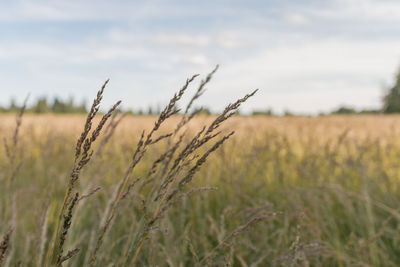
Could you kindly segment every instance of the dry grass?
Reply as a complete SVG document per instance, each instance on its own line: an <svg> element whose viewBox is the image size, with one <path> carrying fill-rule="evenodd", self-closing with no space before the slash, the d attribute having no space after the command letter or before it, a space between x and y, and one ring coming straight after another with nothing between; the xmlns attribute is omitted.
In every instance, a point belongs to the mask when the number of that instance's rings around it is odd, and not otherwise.
<svg viewBox="0 0 400 267"><path fill-rule="evenodd" d="M194 137L187 137L187 131L182 130L193 118L199 112L190 110L193 104L203 93L205 86L211 79L218 66L202 82L189 102L180 118L173 131L165 134L159 132L161 127L170 117L178 114L177 104L197 75L192 76L178 92L174 95L155 121L154 125L148 132L142 131L138 142L125 171L105 207L100 225L98 225L96 242L86 249L91 254L89 262L82 262L94 267L98 255L107 233L112 226L120 206L121 200L131 193L133 187L140 182L140 188L134 192L141 195L142 203L142 213L141 218L135 227L135 235L129 240L119 261L124 265L136 266L144 244L156 226L170 208L194 191L202 192L204 188L194 189L186 193L188 185L192 182L194 176L210 155L232 136L234 132L224 135L219 130L222 123L229 119L246 100L255 94L256 90L231 104L207 126L203 127ZM73 164L69 177L63 199L55 209L56 216L51 226L45 224L46 229L41 229L41 244L40 255L33 255L37 265L50 266L62 266L65 262L69 261L82 250L78 247L73 248L64 253L65 247L74 218L74 211L81 200L88 198L101 189L98 187L80 197L81 191L86 190L78 187L82 175L89 162L93 160L93 155L98 155L102 150L111 137L122 117L116 121L116 110L121 102L120 100L105 113L93 129L94 120L99 110L104 90L109 80L107 80L97 94L85 121L83 130L76 143ZM5 209L13 198L12 204L16 205L15 194L13 183L17 169L13 170L18 148L18 136L25 107L25 103L16 119L16 125L12 141L12 151L5 136L4 139L5 154L9 160L10 167L13 171L11 177L3 177L2 181L7 187L3 192ZM145 178L139 177L132 179L133 172L151 147L166 141L165 152L155 159ZM10 246L11 230L5 236L1 244L1 259L2 261ZM110 118L112 118L96 150L93 147L103 128ZM12 225L17 223L15 216L5 217L4 221L10 220ZM46 253L42 256L46 241L49 240ZM12 215L18 214L14 206L10 209ZM45 236L48 230L52 233L49 239ZM16 264L21 265L23 260L17 259ZM192 139L188 142L183 142L184 138ZM8 259L13 260L14 255L10 254ZM57 197L52 196L53 200L57 201ZM90 180L89 185L94 183ZM26 146L20 149L25 150Z"/></svg>
<svg viewBox="0 0 400 267"><path fill-rule="evenodd" d="M246 97L229 106L221 116L192 116L190 106L183 116L176 114L175 104L196 76L192 76L158 117L126 116L113 112L116 106L103 116L95 116L101 93L96 99L89 117L66 115L20 116L16 128L15 116L0 115L0 137L8 143L0 149L0 190L0 265L9 266L88 266L308 266L396 266L400 261L400 238L397 225L400 219L400 164L400 116L358 116L300 117L251 117L230 115ZM195 101L214 72L198 86L193 96Z"/></svg>

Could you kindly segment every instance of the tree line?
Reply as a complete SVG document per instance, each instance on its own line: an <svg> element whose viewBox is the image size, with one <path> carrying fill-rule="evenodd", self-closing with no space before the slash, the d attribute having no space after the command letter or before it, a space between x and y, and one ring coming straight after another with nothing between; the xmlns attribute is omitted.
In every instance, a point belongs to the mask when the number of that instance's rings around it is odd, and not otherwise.
<svg viewBox="0 0 400 267"><path fill-rule="evenodd" d="M386 114L395 113L400 113L400 70L397 75L393 86L392 87L387 89L383 98L382 105L381 109L373 110L369 110L363 109L365 110L358 111L351 107L347 107L343 106L332 112L334 114L357 114L355 113L363 114L386 113Z"/></svg>
<svg viewBox="0 0 400 267"><path fill-rule="evenodd" d="M27 106L26 111L28 113L33 113L42 114L46 113L67 114L84 114L88 113L86 101L82 101L81 103L76 103L72 97L66 100L57 97L52 100L49 100L45 97L40 97L34 101L34 103ZM129 109L122 110L128 114L139 115L155 115L161 113L160 107L153 107L150 106L146 109L139 109L135 110ZM19 112L21 106L16 104L15 99L11 99L9 106L0 106L0 112L5 113L9 112L14 113ZM207 108L203 108L197 112L204 115L210 115L213 113Z"/></svg>
<svg viewBox="0 0 400 267"><path fill-rule="evenodd" d="M385 94L382 100L382 107L379 109L367 109L357 110L349 106L342 106L329 113L332 114L357 114L400 113L400 70L396 76L394 85L386 90ZM65 100L56 97L51 102L45 97L40 97L31 105L27 106L27 112L36 113L87 113L87 106L85 101L79 103L75 103L74 99L70 98ZM152 115L157 114L160 112L159 108L153 108L150 106L147 110L139 109L135 111L129 109L124 111L130 114L141 115ZM13 98L8 106L0 106L0 112L18 112L20 108ZM270 116L275 115L272 109L266 109L264 110L254 110L251 115L266 115ZM200 112L205 115L215 114L207 108L202 108ZM287 110L284 113L285 116L290 116L294 114Z"/></svg>
<svg viewBox="0 0 400 267"><path fill-rule="evenodd" d="M383 113L387 114L396 113L400 113L400 69L397 75L393 86L385 90L384 96L382 100L382 105L380 109L364 109L358 110L350 106L341 106L327 114L378 114ZM272 109L268 109L262 110L253 111L252 115L274 115ZM284 114L286 116L294 115L289 111L285 111ZM327 115L325 114L319 114L322 115Z"/></svg>
<svg viewBox="0 0 400 267"><path fill-rule="evenodd" d="M73 97L66 100L61 99L56 97L53 101L49 101L46 97L41 97L36 99L35 103L27 107L26 112L37 113L87 113L86 103L84 102L78 104L74 102ZM0 112L19 112L20 106L16 104L16 100L12 99L7 107L0 107Z"/></svg>

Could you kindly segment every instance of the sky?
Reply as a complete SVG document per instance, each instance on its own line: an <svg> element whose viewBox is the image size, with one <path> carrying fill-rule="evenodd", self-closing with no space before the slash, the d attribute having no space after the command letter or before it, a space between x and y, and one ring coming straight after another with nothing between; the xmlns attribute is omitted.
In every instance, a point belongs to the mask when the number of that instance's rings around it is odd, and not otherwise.
<svg viewBox="0 0 400 267"><path fill-rule="evenodd" d="M164 105L192 74L201 74L191 89L189 96L203 77L219 63L220 67L198 104L219 111L227 104L256 88L261 90L243 106L242 111L246 112L271 108L276 112L288 111L312 114L329 111L342 105L349 105L358 108L379 108L384 90L392 85L400 63L400 0L223 0L180 0L131 1L125 0L64 0L0 0L0 104L6 105L12 97L21 103L29 92L31 102L41 96L69 98L73 97L78 102L85 100L90 102L104 81L110 78L103 104L105 109L121 98L124 107L136 110Z"/></svg>

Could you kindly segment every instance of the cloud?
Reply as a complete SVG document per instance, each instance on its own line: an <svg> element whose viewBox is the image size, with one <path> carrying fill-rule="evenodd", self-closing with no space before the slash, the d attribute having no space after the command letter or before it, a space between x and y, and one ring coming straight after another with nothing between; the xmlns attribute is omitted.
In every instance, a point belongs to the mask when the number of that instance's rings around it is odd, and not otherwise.
<svg viewBox="0 0 400 267"><path fill-rule="evenodd" d="M178 34L157 34L153 37L153 41L160 44L173 45L183 46L196 47L206 47L210 45L211 41L209 37L205 35L200 35Z"/></svg>
<svg viewBox="0 0 400 267"><path fill-rule="evenodd" d="M270 106L281 111L287 108L300 112L315 112L319 110L327 111L342 103L376 107L380 105L380 99L382 91L380 87L383 83L389 84L396 69L400 55L395 48L400 46L400 40L390 43L372 41L368 43L337 39L321 40L305 39L300 43L294 43L272 49L266 49L253 56L222 66L215 88L218 88L207 101L213 104L218 105L212 99L222 95L242 94L253 88L261 88L260 93L252 102L252 106L246 109Z"/></svg>
<svg viewBox="0 0 400 267"><path fill-rule="evenodd" d="M342 4L347 6L347 11L346 13L350 15L354 15L360 18L369 19L375 19L384 20L397 21L400 19L398 15L400 12L400 2L396 1L380 0L359 0L345 1L341 0Z"/></svg>
<svg viewBox="0 0 400 267"><path fill-rule="evenodd" d="M390 82L400 56L400 31L398 26L400 3L386 0L333 0L318 4L314 1L284 1L274 4L269 1L251 1L245 4L223 1L212 2L154 1L144 3L136 1L96 1L95 5L89 0L53 1L34 1L20 0L0 4L4 33L0 48L2 80L9 90L0 94L4 98L15 92L31 89L34 94L63 91L83 97L95 90L99 81L111 76L115 94L125 98L128 106L155 104L155 98L166 99L186 78L195 73L207 73L219 62L221 66L202 103L218 109L222 108L221 99L243 95L253 88L261 88L259 94L244 109L271 107L280 110L287 108L297 111L310 112L332 108L343 102L350 102L359 105L379 105L380 84ZM57 39L44 30L49 27L58 33Z"/></svg>
<svg viewBox="0 0 400 267"><path fill-rule="evenodd" d="M289 12L284 15L284 16L287 21L292 24L301 26L305 26L310 24L311 22L306 16L300 13L293 12Z"/></svg>
<svg viewBox="0 0 400 267"><path fill-rule="evenodd" d="M299 6L301 11L311 16L314 16L320 19L334 19L336 20L343 19L358 23L365 21L376 21L385 22L390 21L395 22L400 20L399 14L400 10L400 2L392 0L334 0L325 2L327 6L322 7L305 5L306 6Z"/></svg>
<svg viewBox="0 0 400 267"><path fill-rule="evenodd" d="M60 21L65 20L71 20L90 17L90 14L88 14L84 17L82 13L76 4L57 1L53 2L45 1L35 1L37 2L22 0L24 1L16 1L8 2L8 4L3 4L2 11L0 15L0 20L9 21L52 21L56 20Z"/></svg>

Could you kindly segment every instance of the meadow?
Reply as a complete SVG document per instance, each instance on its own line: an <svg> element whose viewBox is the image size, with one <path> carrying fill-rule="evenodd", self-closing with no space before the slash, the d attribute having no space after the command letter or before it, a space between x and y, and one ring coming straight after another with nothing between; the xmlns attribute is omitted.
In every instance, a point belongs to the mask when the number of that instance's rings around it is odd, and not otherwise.
<svg viewBox="0 0 400 267"><path fill-rule="evenodd" d="M134 116L117 113L108 120L93 146L90 160L82 169L69 197L65 197L76 164L77 142L81 135L86 119L84 115L25 114L16 133L16 114L0 115L0 137L8 145L0 147L0 265L5 266L235 266L399 266L400 259L400 115L370 115L303 117L234 116L220 126L221 134L214 138L230 137L210 153L208 158L187 183L185 179L199 158L213 147L213 143L202 146L181 161L175 172L169 176L165 174L182 151L205 126L213 123L217 116L196 116L180 129L187 135L169 135L182 120L182 115L172 114L158 129L160 140L148 146L142 158L128 175L125 191L121 187L140 144L143 129L147 135L154 126L157 116ZM93 128L103 118L99 115L93 118ZM176 144L178 149L162 158ZM155 162L161 158L159 166L154 167ZM59 216L64 202L66 208ZM85 142L80 153L85 153ZM233 129L236 134L228 136Z"/></svg>

